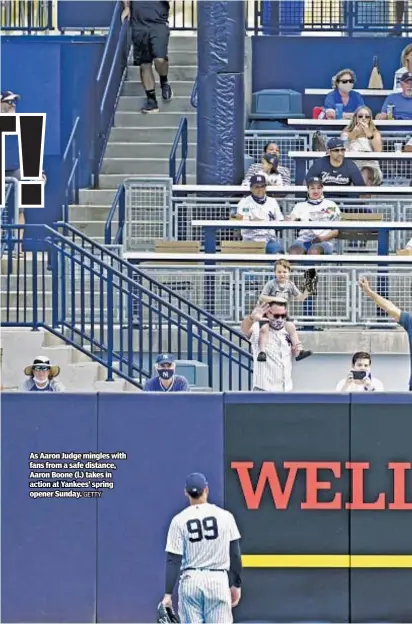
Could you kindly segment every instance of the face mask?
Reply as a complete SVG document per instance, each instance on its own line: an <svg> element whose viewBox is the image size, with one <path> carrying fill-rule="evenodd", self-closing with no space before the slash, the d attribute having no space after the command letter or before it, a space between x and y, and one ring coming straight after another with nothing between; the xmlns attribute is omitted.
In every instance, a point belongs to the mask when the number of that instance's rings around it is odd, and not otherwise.
<svg viewBox="0 0 412 624"><path fill-rule="evenodd" d="M174 373L174 370L169 368L170 369L158 369L158 376L163 380L169 380L173 377Z"/></svg>
<svg viewBox="0 0 412 624"><path fill-rule="evenodd" d="M49 383L49 382L48 378L44 379L40 379L36 376L34 374L33 378L36 385L41 385L41 386Z"/></svg>
<svg viewBox="0 0 412 624"><path fill-rule="evenodd" d="M353 88L353 83L339 83L339 90L345 93L349 93Z"/></svg>
<svg viewBox="0 0 412 624"><path fill-rule="evenodd" d="M404 94L407 97L412 97L412 86L409 87L405 89Z"/></svg>
<svg viewBox="0 0 412 624"><path fill-rule="evenodd" d="M323 202L323 196L322 196L318 199L311 199L308 195L307 199L307 203L313 205L318 205Z"/></svg>
<svg viewBox="0 0 412 624"><path fill-rule="evenodd" d="M251 195L254 201L259 204L262 205L266 202L267 198L266 195L262 197L258 197L251 193Z"/></svg>
<svg viewBox="0 0 412 624"><path fill-rule="evenodd" d="M279 330L283 329L285 324L285 320L283 319L270 319L269 322L270 327L275 330Z"/></svg>

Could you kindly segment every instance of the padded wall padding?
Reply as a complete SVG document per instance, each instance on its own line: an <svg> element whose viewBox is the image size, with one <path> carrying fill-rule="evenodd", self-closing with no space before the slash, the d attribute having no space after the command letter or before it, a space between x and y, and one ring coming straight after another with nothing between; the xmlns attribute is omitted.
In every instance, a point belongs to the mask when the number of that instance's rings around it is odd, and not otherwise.
<svg viewBox="0 0 412 624"><path fill-rule="evenodd" d="M245 38L245 3L239 0L225 1L216 0L206 1L198 3L198 105L197 128L198 132L197 155L197 184L239 184L243 175L244 131L245 121L244 76Z"/></svg>
<svg viewBox="0 0 412 624"><path fill-rule="evenodd" d="M198 133L197 156L198 184L238 184L242 181L244 165L244 150L243 146L244 128L244 101L243 74L213 74L199 76L199 88L205 95L198 100Z"/></svg>

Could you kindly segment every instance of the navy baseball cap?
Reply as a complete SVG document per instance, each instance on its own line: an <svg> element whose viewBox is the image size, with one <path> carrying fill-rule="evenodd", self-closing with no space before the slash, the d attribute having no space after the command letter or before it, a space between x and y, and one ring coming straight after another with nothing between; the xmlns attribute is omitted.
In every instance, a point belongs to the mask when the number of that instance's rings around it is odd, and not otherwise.
<svg viewBox="0 0 412 624"><path fill-rule="evenodd" d="M267 185L267 181L265 176L260 174L255 175L251 176L250 181L250 186L265 186Z"/></svg>
<svg viewBox="0 0 412 624"><path fill-rule="evenodd" d="M321 178L316 176L312 176L314 177L311 177L306 180L306 184L308 187L312 184L318 184L322 186L324 186L323 182Z"/></svg>
<svg viewBox="0 0 412 624"><path fill-rule="evenodd" d="M279 160L276 154L266 154L263 156L263 160L264 160L270 164L272 165L272 167L276 169L279 163Z"/></svg>
<svg viewBox="0 0 412 624"><path fill-rule="evenodd" d="M201 494L208 485L205 475L201 473L192 473L187 476L185 485L185 489L188 494Z"/></svg>
<svg viewBox="0 0 412 624"><path fill-rule="evenodd" d="M328 140L327 145L327 149L330 150L342 148L345 148L345 143L341 138L337 137L333 137Z"/></svg>
<svg viewBox="0 0 412 624"><path fill-rule="evenodd" d="M16 94L11 91L2 91L1 94L1 102L14 102L20 99L20 95Z"/></svg>
<svg viewBox="0 0 412 624"><path fill-rule="evenodd" d="M403 82L407 81L412 80L412 72L404 72L400 78L400 81Z"/></svg>
<svg viewBox="0 0 412 624"><path fill-rule="evenodd" d="M158 355L156 359L156 365L168 363L171 364L175 362L175 359L171 354L167 353L163 353Z"/></svg>

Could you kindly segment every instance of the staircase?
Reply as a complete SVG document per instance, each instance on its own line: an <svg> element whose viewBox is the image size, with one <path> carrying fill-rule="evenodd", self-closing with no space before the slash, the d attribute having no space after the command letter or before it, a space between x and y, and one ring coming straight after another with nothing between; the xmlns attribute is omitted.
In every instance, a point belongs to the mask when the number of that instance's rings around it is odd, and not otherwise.
<svg viewBox="0 0 412 624"><path fill-rule="evenodd" d="M2 359L1 386L4 391L17 391L21 385L27 378L24 374L24 368L32 363L33 359L40 354L49 358L52 364L60 366L61 372L57 379L62 383L67 392L140 392L137 387L120 378L116 378L112 381L106 381L107 372L104 367L88 358L84 353L69 345L59 338L45 330L33 331L23 328L2 328Z"/></svg>
<svg viewBox="0 0 412 624"><path fill-rule="evenodd" d="M191 105L191 95L197 72L197 37L171 34L169 49L169 79L174 95L172 101L166 104L162 101L158 80L156 86L160 112L153 114L141 114L140 109L143 104L145 95L140 80L140 67L129 66L115 116L114 126L111 131L99 180L99 190L81 190L79 205L70 206L69 217L72 225L97 241L104 242L104 224L118 187L126 177L139 176L156 177L169 175L169 157L180 119L184 115L188 120L188 139L187 184L196 183L196 110Z"/></svg>

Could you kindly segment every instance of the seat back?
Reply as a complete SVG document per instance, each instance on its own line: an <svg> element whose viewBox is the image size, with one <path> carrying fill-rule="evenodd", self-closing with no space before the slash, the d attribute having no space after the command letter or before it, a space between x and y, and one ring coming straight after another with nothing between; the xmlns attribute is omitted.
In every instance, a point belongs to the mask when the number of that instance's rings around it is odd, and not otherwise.
<svg viewBox="0 0 412 624"><path fill-rule="evenodd" d="M340 231L338 236L339 240L362 241L373 241L378 239L378 230L374 231L370 230L368 231L358 232L355 230L347 230L345 231ZM342 221L361 222L382 222L384 218L383 214L369 213L342 213L341 218Z"/></svg>

